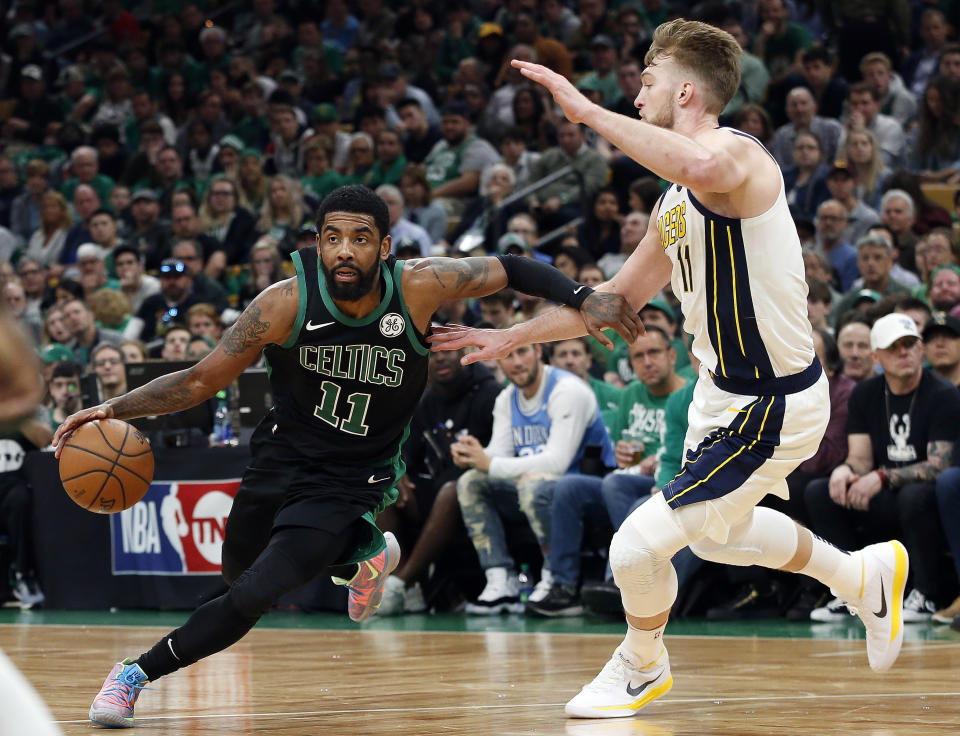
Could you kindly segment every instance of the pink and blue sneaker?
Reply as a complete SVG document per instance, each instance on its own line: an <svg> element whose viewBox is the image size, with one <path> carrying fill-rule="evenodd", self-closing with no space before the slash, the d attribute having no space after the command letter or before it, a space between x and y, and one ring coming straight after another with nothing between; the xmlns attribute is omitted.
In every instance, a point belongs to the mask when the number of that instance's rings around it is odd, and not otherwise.
<svg viewBox="0 0 960 736"><path fill-rule="evenodd" d="M89 719L99 725L111 728L132 728L134 724L134 706L141 690L148 684L149 680L141 668L128 658L114 666L104 682L89 711Z"/></svg>
<svg viewBox="0 0 960 736"><path fill-rule="evenodd" d="M384 536L386 543L384 550L374 557L359 563L357 573L349 580L335 577L331 578L335 584L347 586L349 590L348 607L348 614L351 620L358 622L366 620L379 608L388 576L399 565L400 551L399 543L391 532L385 532Z"/></svg>

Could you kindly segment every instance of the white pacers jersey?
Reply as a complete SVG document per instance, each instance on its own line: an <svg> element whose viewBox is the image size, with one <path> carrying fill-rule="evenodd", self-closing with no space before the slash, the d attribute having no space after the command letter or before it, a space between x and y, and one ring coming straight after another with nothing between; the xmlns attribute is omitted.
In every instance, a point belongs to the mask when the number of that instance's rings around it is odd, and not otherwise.
<svg viewBox="0 0 960 736"><path fill-rule="evenodd" d="M807 312L807 289L800 242L788 208L782 178L776 202L764 214L744 219L733 219L710 212L688 189L672 184L660 200L657 225L662 245L673 264L671 284L681 303L685 330L693 336L692 352L716 377L742 381L774 379L799 373L809 367L815 355Z"/></svg>

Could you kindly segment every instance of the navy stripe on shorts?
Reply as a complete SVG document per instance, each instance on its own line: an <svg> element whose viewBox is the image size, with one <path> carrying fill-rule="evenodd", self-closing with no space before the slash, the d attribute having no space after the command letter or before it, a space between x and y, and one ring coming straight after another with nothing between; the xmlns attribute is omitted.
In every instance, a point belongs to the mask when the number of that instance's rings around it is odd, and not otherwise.
<svg viewBox="0 0 960 736"><path fill-rule="evenodd" d="M663 487L662 492L669 505L674 509L690 504L719 498L741 487L774 453L779 444L786 406L785 395L761 396L744 406L728 426L712 432L695 449L688 451L685 465L678 475Z"/></svg>

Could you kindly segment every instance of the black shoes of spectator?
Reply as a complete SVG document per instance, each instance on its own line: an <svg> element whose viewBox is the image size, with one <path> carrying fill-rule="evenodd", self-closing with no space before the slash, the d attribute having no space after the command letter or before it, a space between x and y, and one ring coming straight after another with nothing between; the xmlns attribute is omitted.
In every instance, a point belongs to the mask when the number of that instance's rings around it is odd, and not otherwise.
<svg viewBox="0 0 960 736"><path fill-rule="evenodd" d="M581 597L587 612L600 616L620 618L624 615L620 590L611 580L598 583L591 583L583 585L581 591Z"/></svg>
<svg viewBox="0 0 960 736"><path fill-rule="evenodd" d="M546 596L540 600L535 602L528 600L525 605L525 610L528 615L543 617L564 617L581 615L584 609L575 587L554 582L551 586Z"/></svg>
<svg viewBox="0 0 960 736"><path fill-rule="evenodd" d="M732 599L723 604L708 609L706 615L707 619L720 621L768 618L780 617L779 586L775 581L765 581L757 583L752 582L744 585L739 589Z"/></svg>
<svg viewBox="0 0 960 736"><path fill-rule="evenodd" d="M795 600L785 613L785 618L790 621L809 621L811 612L815 609L825 606L832 597L828 589L821 585L804 585L800 590Z"/></svg>

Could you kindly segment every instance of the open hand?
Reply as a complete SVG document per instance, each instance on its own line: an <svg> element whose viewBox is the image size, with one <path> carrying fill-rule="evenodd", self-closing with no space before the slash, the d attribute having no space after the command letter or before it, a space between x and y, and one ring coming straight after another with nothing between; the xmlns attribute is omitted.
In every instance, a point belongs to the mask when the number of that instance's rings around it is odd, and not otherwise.
<svg viewBox="0 0 960 736"><path fill-rule="evenodd" d="M458 350L467 347L477 347L476 351L463 356L460 361L462 365L468 365L476 362L502 358L509 354L514 347L508 338L506 330L472 328L462 325L452 324L450 325L433 327L431 333L427 338L433 351Z"/></svg>
<svg viewBox="0 0 960 736"><path fill-rule="evenodd" d="M530 62L513 59L511 65L520 70L525 77L544 86L551 94L554 100L562 109L565 115L571 122L582 123L587 112L594 105L590 100L577 90L575 86L563 76L541 65Z"/></svg>

